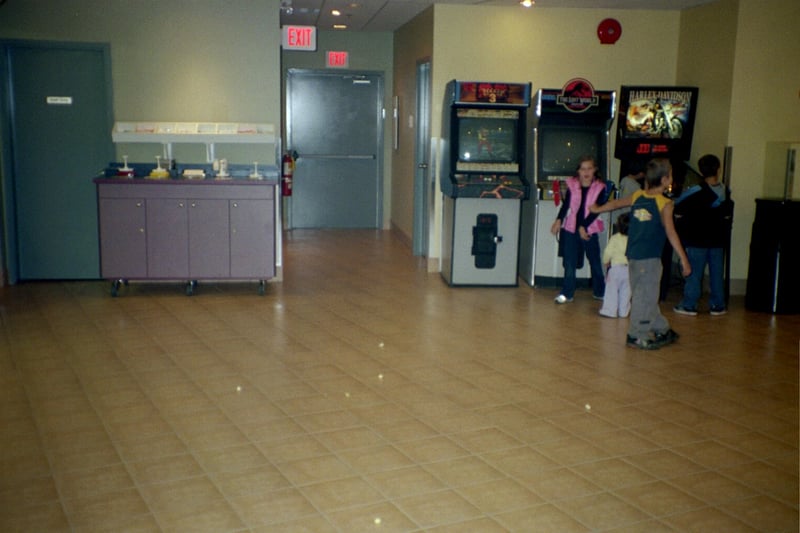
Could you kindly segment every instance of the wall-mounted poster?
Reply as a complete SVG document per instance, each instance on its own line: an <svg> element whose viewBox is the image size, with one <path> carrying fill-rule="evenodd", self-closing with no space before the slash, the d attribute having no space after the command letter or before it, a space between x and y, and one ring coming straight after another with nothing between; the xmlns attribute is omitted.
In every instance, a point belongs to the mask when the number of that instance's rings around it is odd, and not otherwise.
<svg viewBox="0 0 800 533"><path fill-rule="evenodd" d="M698 88L691 87L622 86L620 92L615 157L625 160L633 158L656 157L666 157L683 160L689 160L698 98Z"/></svg>

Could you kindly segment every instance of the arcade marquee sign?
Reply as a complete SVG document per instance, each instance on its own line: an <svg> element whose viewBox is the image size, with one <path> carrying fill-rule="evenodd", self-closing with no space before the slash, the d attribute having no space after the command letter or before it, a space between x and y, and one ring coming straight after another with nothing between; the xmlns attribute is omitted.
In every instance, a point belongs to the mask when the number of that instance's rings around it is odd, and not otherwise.
<svg viewBox="0 0 800 533"><path fill-rule="evenodd" d="M556 97L556 103L564 107L566 110L577 113L583 112L590 108L599 104L599 96L597 95L593 86L588 80L581 78L575 78L568 81L563 87L560 94Z"/></svg>

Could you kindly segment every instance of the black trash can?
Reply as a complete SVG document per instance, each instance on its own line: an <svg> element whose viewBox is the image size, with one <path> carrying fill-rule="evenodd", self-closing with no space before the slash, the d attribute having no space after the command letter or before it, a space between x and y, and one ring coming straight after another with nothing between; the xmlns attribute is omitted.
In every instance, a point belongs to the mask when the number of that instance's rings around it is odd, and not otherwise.
<svg viewBox="0 0 800 533"><path fill-rule="evenodd" d="M797 236L798 221L800 216L800 201L779 199L756 199L756 211L752 230L745 304L746 308L755 311L785 314L800 313L800 240Z"/></svg>

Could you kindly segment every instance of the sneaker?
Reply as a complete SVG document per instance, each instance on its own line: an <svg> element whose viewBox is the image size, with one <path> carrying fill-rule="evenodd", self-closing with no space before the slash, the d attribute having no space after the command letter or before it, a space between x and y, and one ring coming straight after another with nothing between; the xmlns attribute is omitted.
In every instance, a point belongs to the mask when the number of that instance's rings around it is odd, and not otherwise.
<svg viewBox="0 0 800 533"><path fill-rule="evenodd" d="M643 350L656 350L660 348L660 345L655 341L651 339L645 339L637 338L627 335L626 346Z"/></svg>
<svg viewBox="0 0 800 533"><path fill-rule="evenodd" d="M598 296L593 294L592 298L595 300L603 301L604 300L604 296Z"/></svg>
<svg viewBox="0 0 800 533"><path fill-rule="evenodd" d="M690 316L697 316L698 313L696 309L692 309L686 308L680 305L678 305L673 308L674 312L681 315Z"/></svg>
<svg viewBox="0 0 800 533"><path fill-rule="evenodd" d="M569 298L562 294L559 294L554 300L554 302L558 304L562 304L569 303L573 301L573 298Z"/></svg>
<svg viewBox="0 0 800 533"><path fill-rule="evenodd" d="M727 314L727 310L724 308L711 308L710 311L710 315L713 316L719 316Z"/></svg>
<svg viewBox="0 0 800 533"><path fill-rule="evenodd" d="M673 343L678 340L680 334L669 328L666 332L660 333L656 333L654 336L654 340L659 346L659 347L668 345Z"/></svg>
<svg viewBox="0 0 800 533"><path fill-rule="evenodd" d="M617 315L615 314L608 313L601 310L597 313L601 316L609 318L617 318Z"/></svg>

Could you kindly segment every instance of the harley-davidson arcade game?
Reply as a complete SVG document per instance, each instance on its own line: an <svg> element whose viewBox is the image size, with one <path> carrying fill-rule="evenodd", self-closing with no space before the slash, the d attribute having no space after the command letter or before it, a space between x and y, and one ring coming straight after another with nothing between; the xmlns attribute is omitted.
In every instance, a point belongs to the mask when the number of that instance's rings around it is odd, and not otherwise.
<svg viewBox="0 0 800 533"><path fill-rule="evenodd" d="M671 159L673 167L674 188L680 189L686 172L684 162L690 160L692 140L697 107L698 91L697 87L639 86L622 86L620 90L620 100L614 156L621 161L621 179L630 162L636 160L645 162L658 157Z"/></svg>
<svg viewBox="0 0 800 533"><path fill-rule="evenodd" d="M549 231L557 216L566 187L565 180L575 175L581 156L593 156L597 161L600 175L608 179L610 154L609 131L615 115L616 93L612 91L596 91L590 82L584 79L577 78L568 81L562 89L540 89L536 96L533 138L536 183L538 192L522 203L522 219L520 235L519 274L528 285L539 287L557 287L563 279L562 261L558 254L558 241ZM588 286L590 278L588 260L577 272L578 286ZM607 230L599 235L601 248L605 246L608 236ZM602 218L608 227L608 214L602 214Z"/></svg>
<svg viewBox="0 0 800 533"><path fill-rule="evenodd" d="M443 109L443 142L441 190L444 194L443 218L442 275L449 285L494 286L516 286L520 209L521 203L529 194L528 165L526 157L526 114L530 106L531 84L459 81L453 80L447 84Z"/></svg>

